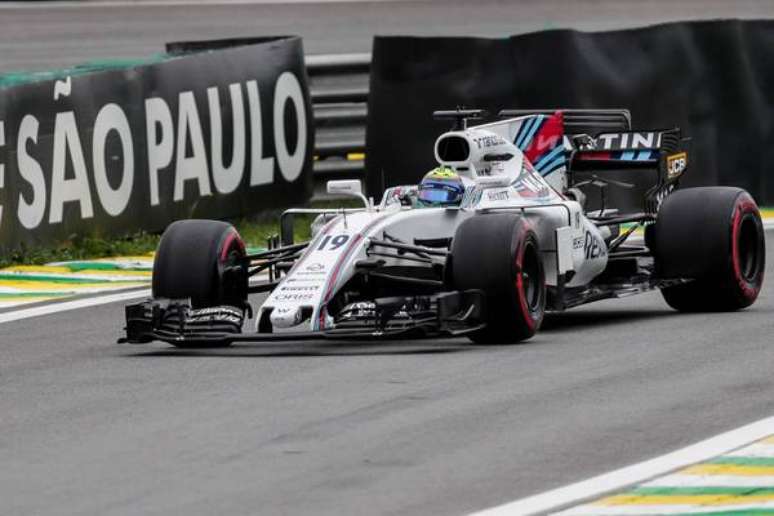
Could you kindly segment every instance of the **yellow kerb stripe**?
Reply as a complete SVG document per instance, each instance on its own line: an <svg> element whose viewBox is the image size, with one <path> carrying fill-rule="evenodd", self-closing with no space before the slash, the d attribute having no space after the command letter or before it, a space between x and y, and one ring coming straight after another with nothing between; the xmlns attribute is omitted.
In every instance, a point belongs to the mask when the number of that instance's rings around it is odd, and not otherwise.
<svg viewBox="0 0 774 516"><path fill-rule="evenodd" d="M769 494L754 494L741 496L735 495L719 495L715 494L695 495L677 495L673 496L667 495L618 495L607 497L593 503L593 505L605 506L628 505L695 505L718 506L735 504L765 502L774 501L774 493Z"/></svg>
<svg viewBox="0 0 774 516"><path fill-rule="evenodd" d="M110 282L78 283L65 283L37 281L0 280L0 287L13 288L22 291L71 291L100 288L126 288L134 286L145 286L147 283L143 281L129 281L120 283Z"/></svg>
<svg viewBox="0 0 774 516"><path fill-rule="evenodd" d="M735 464L701 464L692 466L680 471L679 474L694 475L727 475L750 476L770 476L774 475L774 466L750 466Z"/></svg>
<svg viewBox="0 0 774 516"><path fill-rule="evenodd" d="M0 269L0 273L23 273L46 274L64 274L71 275L75 277L80 276L113 276L117 277L128 276L151 276L151 271L112 270L83 270L73 273L68 267L52 266L15 266L2 269Z"/></svg>

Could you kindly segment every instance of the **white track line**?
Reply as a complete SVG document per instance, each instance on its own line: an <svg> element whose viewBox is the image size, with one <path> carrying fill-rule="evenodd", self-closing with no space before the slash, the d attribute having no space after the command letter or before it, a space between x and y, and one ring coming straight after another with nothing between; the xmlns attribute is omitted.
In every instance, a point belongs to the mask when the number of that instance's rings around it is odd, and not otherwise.
<svg viewBox="0 0 774 516"><path fill-rule="evenodd" d="M112 294L96 296L68 301L54 302L41 306L21 309L0 313L0 324L25 319L57 313L113 303L141 298L147 298L151 297L151 289L129 290ZM250 284L268 280L268 276L264 274L253 277Z"/></svg>
<svg viewBox="0 0 774 516"><path fill-rule="evenodd" d="M91 297L69 301L57 302L41 306L0 313L0 324L35 317L79 309L140 298L145 297L150 297L151 293L151 289L144 289L99 296Z"/></svg>
<svg viewBox="0 0 774 516"><path fill-rule="evenodd" d="M774 416L764 419L659 457L603 474L592 478L475 513L476 516L526 515L535 514L558 509L612 492L653 478L690 465L718 456L774 434Z"/></svg>

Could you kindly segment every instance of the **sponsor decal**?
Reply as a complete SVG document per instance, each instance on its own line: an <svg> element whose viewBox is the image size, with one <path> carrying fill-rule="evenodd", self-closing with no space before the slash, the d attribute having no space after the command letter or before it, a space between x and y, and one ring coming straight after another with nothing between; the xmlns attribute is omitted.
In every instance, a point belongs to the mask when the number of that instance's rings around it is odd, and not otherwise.
<svg viewBox="0 0 774 516"><path fill-rule="evenodd" d="M321 263L317 262L316 263L312 263L306 266L305 269L306 271L315 272L321 272L325 270L325 265Z"/></svg>
<svg viewBox="0 0 774 516"><path fill-rule="evenodd" d="M573 250L577 250L582 249L584 248L585 238L586 237L577 237L573 238Z"/></svg>
<svg viewBox="0 0 774 516"><path fill-rule="evenodd" d="M290 286L286 286L280 287L280 291L291 291L300 292L305 291L307 292L312 291L316 291L320 289L320 285L294 285Z"/></svg>
<svg viewBox="0 0 774 516"><path fill-rule="evenodd" d="M593 259L607 255L606 254L606 248L604 244L598 241L598 239L593 236L590 231L586 231L584 241L584 253L586 259Z"/></svg>
<svg viewBox="0 0 774 516"><path fill-rule="evenodd" d="M283 293L274 296L275 301L283 302L290 301L304 301L313 299L314 295L313 293L296 293L282 294Z"/></svg>
<svg viewBox="0 0 774 516"><path fill-rule="evenodd" d="M506 143L504 139L496 135L489 135L473 138L472 139L475 144L476 143L478 149L480 149L497 146Z"/></svg>
<svg viewBox="0 0 774 516"><path fill-rule="evenodd" d="M629 133L608 133L600 134L596 139L596 150L644 149L651 149L660 147L661 132L631 132Z"/></svg>
<svg viewBox="0 0 774 516"><path fill-rule="evenodd" d="M498 191L487 191L487 197L489 201L505 201L509 199L509 192L506 190L502 190Z"/></svg>
<svg viewBox="0 0 774 516"><path fill-rule="evenodd" d="M681 175L686 170L688 162L687 153L685 152L680 152L680 153L669 155L666 159L666 166L668 178L673 179Z"/></svg>

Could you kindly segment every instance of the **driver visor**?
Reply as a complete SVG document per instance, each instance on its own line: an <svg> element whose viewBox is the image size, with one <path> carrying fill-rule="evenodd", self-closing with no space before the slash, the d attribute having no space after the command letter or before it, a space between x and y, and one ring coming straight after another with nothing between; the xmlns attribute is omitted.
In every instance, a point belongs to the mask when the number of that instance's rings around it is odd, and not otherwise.
<svg viewBox="0 0 774 516"><path fill-rule="evenodd" d="M439 203L452 203L457 201L461 196L459 189L445 185L435 184L424 188L420 188L418 195L419 199L426 202Z"/></svg>

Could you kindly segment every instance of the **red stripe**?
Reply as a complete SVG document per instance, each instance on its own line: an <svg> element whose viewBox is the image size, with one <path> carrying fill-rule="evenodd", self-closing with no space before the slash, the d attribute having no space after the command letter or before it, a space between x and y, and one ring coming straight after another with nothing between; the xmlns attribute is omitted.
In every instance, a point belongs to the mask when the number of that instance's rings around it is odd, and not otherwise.
<svg viewBox="0 0 774 516"><path fill-rule="evenodd" d="M329 279L327 287L321 303L322 307L319 316L319 330L324 329L324 319L326 310L326 306L331 297L341 268L348 258L355 246L371 228L387 216L383 215L368 224L354 236L347 249L339 258Z"/></svg>
<svg viewBox="0 0 774 516"><path fill-rule="evenodd" d="M611 152L586 151L576 154L576 159L581 160L611 160L612 158Z"/></svg>
<svg viewBox="0 0 774 516"><path fill-rule="evenodd" d="M524 154L530 162L534 163L543 155L551 151L559 145L563 145L563 136L564 132L563 121L563 112L557 111L544 122L524 152Z"/></svg>

